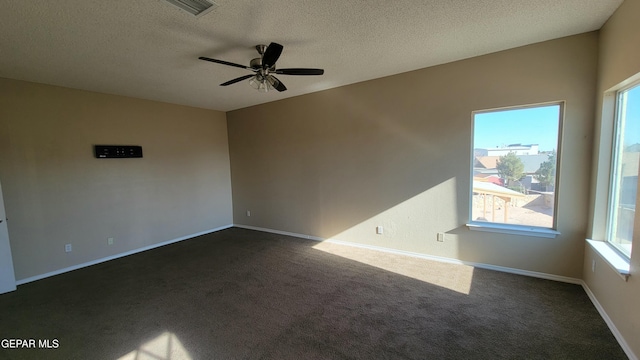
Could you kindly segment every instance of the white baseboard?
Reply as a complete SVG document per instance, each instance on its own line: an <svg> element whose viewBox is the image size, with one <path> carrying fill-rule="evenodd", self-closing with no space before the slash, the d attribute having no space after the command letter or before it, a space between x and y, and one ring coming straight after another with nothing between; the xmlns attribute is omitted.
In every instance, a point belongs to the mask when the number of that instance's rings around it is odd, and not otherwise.
<svg viewBox="0 0 640 360"><path fill-rule="evenodd" d="M593 293L584 281L580 279L538 272L487 264L471 262L450 258L428 255L412 252L381 247L355 243L332 239L326 239L314 236L251 226L238 224L234 224L235 227L272 233L291 236L318 241L323 241L338 244L402 255L437 261L470 266L503 272L568 283L581 285L620 345L630 360L639 360L628 345L615 325L598 301Z"/></svg>
<svg viewBox="0 0 640 360"><path fill-rule="evenodd" d="M174 239L125 252L76 265L57 270L43 274L38 275L16 281L16 285L20 285L24 284L49 277L71 271L97 264L111 260L123 257L152 249L171 244L199 236L208 234L233 227L233 225L226 225L218 228L208 230L193 234L188 235Z"/></svg>
<svg viewBox="0 0 640 360"><path fill-rule="evenodd" d="M297 237L316 241L320 241L343 245L402 255L436 261L469 266L509 273L533 277L581 285L583 282L579 279L551 274L506 267L481 263L465 261L452 258L443 257L389 248L350 242L340 240L323 238L314 236L251 226L238 224L234 224L235 227Z"/></svg>
<svg viewBox="0 0 640 360"><path fill-rule="evenodd" d="M277 234L302 238L317 241L324 241L329 240L324 238L313 236L297 233L283 231L266 228L252 226L239 224L235 224L232 226L245 229L265 232Z"/></svg>
<svg viewBox="0 0 640 360"><path fill-rule="evenodd" d="M595 295L584 281L581 281L581 284L586 293L601 316L620 345L630 360L638 360L638 358L633 352L622 335L617 328L602 306L597 299Z"/></svg>

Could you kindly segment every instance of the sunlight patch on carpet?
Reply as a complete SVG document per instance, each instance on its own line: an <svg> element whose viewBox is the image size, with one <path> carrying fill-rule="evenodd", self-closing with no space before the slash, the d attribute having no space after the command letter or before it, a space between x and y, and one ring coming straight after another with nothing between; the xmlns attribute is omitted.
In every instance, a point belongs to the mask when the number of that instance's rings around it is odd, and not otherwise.
<svg viewBox="0 0 640 360"><path fill-rule="evenodd" d="M119 358L119 360L189 360L193 360L176 335L170 332L166 332L142 345L137 349Z"/></svg>
<svg viewBox="0 0 640 360"><path fill-rule="evenodd" d="M345 258L408 277L441 287L463 294L469 295L473 278L474 267L465 265L448 263L414 257L405 255L395 254L325 241L313 246L314 249L322 251Z"/></svg>

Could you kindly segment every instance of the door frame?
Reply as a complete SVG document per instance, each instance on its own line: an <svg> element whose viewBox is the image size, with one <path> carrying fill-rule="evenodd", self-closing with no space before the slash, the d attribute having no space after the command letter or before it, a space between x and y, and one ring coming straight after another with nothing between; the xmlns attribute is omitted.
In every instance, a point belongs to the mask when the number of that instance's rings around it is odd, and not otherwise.
<svg viewBox="0 0 640 360"><path fill-rule="evenodd" d="M0 294L1 294L16 290L16 284L15 273L13 263L13 258L9 239L8 228L8 219L5 211L1 183L0 184Z"/></svg>

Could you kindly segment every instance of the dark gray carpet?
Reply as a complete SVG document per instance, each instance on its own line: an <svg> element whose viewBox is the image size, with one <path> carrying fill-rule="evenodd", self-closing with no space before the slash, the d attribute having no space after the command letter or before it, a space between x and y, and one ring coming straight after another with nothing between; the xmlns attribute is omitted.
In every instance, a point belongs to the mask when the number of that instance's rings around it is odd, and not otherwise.
<svg viewBox="0 0 640 360"><path fill-rule="evenodd" d="M467 294L315 249L316 242L290 237L234 228L19 286L16 292L0 295L0 338L58 339L58 349L0 349L0 359L281 359L627 359L624 353L580 286L479 269L472 270L472 281ZM420 271L430 272L430 261L421 260ZM384 261L386 254L371 253Z"/></svg>

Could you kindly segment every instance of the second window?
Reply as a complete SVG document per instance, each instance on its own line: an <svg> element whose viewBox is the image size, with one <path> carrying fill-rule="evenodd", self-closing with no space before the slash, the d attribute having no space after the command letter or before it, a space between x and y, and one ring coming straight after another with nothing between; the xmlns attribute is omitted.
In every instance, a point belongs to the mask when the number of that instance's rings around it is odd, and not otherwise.
<svg viewBox="0 0 640 360"><path fill-rule="evenodd" d="M557 193L558 154L561 124L562 103L474 112L473 118L472 195L470 214L472 223L487 222L547 228L555 228L555 220L554 216Z"/></svg>

